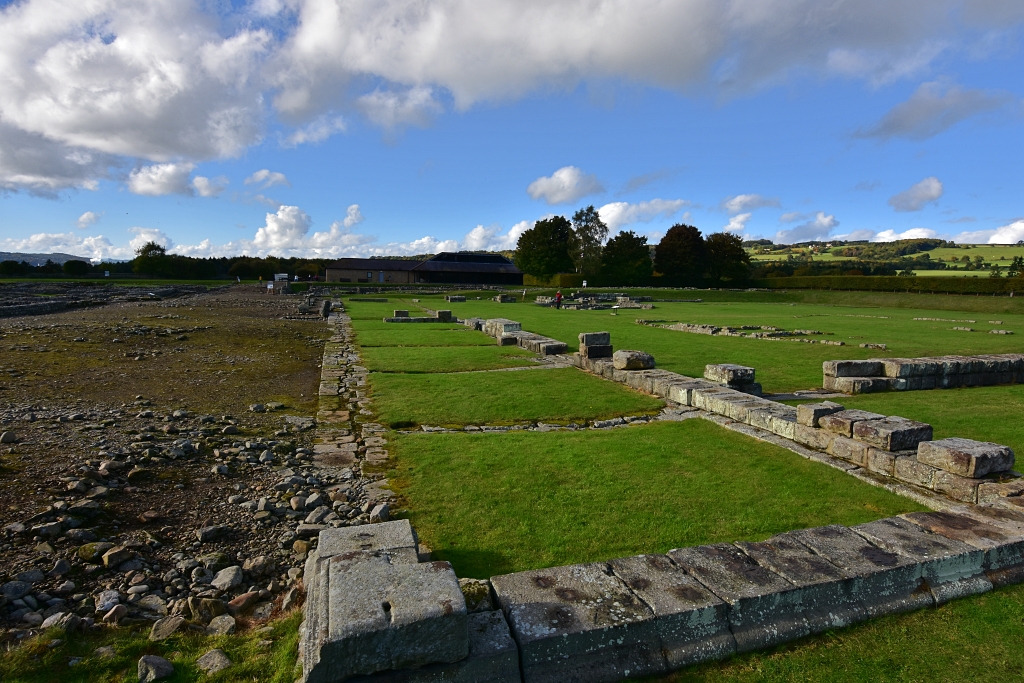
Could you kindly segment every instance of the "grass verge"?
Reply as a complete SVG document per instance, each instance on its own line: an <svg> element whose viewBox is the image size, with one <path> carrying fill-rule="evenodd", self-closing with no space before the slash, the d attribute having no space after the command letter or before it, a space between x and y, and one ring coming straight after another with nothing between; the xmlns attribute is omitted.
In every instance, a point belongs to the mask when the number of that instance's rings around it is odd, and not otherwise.
<svg viewBox="0 0 1024 683"><path fill-rule="evenodd" d="M447 373L531 366L536 365L535 354L516 347L501 347L489 346L402 347L362 347L363 365L373 372L402 373Z"/></svg>

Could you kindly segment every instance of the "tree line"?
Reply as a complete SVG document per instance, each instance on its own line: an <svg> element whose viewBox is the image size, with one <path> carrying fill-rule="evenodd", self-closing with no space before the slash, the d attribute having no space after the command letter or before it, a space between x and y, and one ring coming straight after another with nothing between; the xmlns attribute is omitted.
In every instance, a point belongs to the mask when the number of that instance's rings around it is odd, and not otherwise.
<svg viewBox="0 0 1024 683"><path fill-rule="evenodd" d="M749 278L750 261L739 236L722 232L703 236L699 228L681 223L672 226L656 246L648 244L647 238L630 231L621 231L606 242L609 230L592 205L575 212L571 218L556 216L539 221L520 236L514 258L517 268L543 281L561 273L578 273L594 285L623 286L661 285L666 286L695 286L713 284L741 284Z"/></svg>

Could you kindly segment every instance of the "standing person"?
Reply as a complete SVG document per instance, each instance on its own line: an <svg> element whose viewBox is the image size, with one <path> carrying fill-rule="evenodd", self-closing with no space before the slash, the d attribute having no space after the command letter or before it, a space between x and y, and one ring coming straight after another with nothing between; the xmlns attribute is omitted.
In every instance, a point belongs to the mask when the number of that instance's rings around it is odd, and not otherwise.
<svg viewBox="0 0 1024 683"><path fill-rule="evenodd" d="M556 291L555 300L556 309L561 309L562 297L563 299L562 294L560 290Z"/></svg>

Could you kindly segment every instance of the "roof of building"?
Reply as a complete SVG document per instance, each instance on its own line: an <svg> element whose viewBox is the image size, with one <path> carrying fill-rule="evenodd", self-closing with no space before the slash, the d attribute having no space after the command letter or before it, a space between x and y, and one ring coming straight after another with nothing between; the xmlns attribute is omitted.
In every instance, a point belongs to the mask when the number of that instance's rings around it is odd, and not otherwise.
<svg viewBox="0 0 1024 683"><path fill-rule="evenodd" d="M333 269L377 271L383 270L402 271L465 272L520 273L519 269L507 258L500 254L488 253L442 252L424 261L390 258L368 259L342 258L326 267Z"/></svg>
<svg viewBox="0 0 1024 683"><path fill-rule="evenodd" d="M327 268L338 269L375 271L373 270L409 271L414 269L423 262L422 261L407 259L397 259L381 258L377 259L359 258L342 258L335 262L328 265Z"/></svg>

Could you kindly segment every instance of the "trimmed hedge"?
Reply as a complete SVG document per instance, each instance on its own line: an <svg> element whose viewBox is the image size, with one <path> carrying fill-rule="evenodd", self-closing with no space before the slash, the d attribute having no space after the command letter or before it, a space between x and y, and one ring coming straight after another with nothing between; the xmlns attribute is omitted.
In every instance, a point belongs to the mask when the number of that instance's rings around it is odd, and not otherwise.
<svg viewBox="0 0 1024 683"><path fill-rule="evenodd" d="M986 275L978 278L966 277L930 277L924 276L910 277L888 276L799 276L751 280L752 287L776 289L809 289L863 291L912 292L920 293L1008 295L1012 292L1024 292L1024 278L991 278Z"/></svg>

